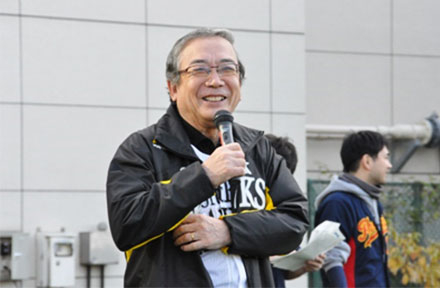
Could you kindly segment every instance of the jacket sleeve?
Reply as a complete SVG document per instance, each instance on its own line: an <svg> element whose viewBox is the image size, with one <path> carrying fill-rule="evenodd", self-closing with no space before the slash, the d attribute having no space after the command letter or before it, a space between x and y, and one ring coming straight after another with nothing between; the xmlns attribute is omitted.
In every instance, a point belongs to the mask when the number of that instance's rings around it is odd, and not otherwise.
<svg viewBox="0 0 440 288"><path fill-rule="evenodd" d="M328 283L323 287L339 287L343 288L344 287L348 287L345 275L342 266L336 266L326 272L326 279Z"/></svg>
<svg viewBox="0 0 440 288"><path fill-rule="evenodd" d="M325 197L318 207L315 219L315 227L326 220L328 220L340 223L340 229L345 238L345 240L340 243L335 247L327 251L323 267L324 271L328 272L328 271L337 266L341 267L345 264L351 253L351 249L348 243L353 236L353 232L356 226L353 217L349 216L353 214L353 209L347 197L340 193L331 193Z"/></svg>
<svg viewBox="0 0 440 288"><path fill-rule="evenodd" d="M153 164L152 155L152 146L136 132L126 139L118 149L110 164L107 181L107 204L110 226L113 238L119 250L125 251L156 237L169 230L185 218L196 205L213 195L214 191L208 177L201 166L197 161L180 170L175 167L176 171L169 179L158 179L158 172ZM160 151L154 153L165 153Z"/></svg>
<svg viewBox="0 0 440 288"><path fill-rule="evenodd" d="M299 246L308 227L307 201L286 165L284 159L277 155L268 142L262 144L265 149L258 149L256 155L260 155L259 156L265 171L265 179L268 196L273 202L273 208L266 207L266 209L248 213L242 213L223 218L230 230L232 243L229 247L228 252L258 257L288 253Z"/></svg>

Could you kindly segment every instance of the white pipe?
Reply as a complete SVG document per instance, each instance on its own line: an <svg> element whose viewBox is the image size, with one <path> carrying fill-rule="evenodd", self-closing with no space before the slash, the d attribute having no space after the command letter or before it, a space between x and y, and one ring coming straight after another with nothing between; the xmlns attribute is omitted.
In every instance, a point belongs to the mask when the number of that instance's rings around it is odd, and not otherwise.
<svg viewBox="0 0 440 288"><path fill-rule="evenodd" d="M392 126L357 126L335 125L316 125L310 124L306 125L307 139L340 139L350 133L365 130L375 131L389 138L396 139L420 139L422 146L428 143L431 137L433 128L431 124L426 119L420 124L400 124Z"/></svg>

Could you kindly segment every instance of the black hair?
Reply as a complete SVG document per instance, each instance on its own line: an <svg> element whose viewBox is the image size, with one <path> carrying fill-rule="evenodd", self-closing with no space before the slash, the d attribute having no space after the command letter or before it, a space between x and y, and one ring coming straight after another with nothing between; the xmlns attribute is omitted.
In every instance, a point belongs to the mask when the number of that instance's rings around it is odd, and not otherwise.
<svg viewBox="0 0 440 288"><path fill-rule="evenodd" d="M291 143L287 137L278 137L272 134L265 134L266 138L268 138L273 148L276 150L277 154L281 155L286 161L287 166L291 172L293 174L296 169L297 163L298 161L296 149L293 143Z"/></svg>
<svg viewBox="0 0 440 288"><path fill-rule="evenodd" d="M356 172L359 168L361 158L366 154L370 156L375 160L378 154L384 147L388 147L388 143L384 136L377 132L364 130L365 131L361 131L347 135L344 139L340 152L341 159L343 164L343 171L347 173L352 172Z"/></svg>

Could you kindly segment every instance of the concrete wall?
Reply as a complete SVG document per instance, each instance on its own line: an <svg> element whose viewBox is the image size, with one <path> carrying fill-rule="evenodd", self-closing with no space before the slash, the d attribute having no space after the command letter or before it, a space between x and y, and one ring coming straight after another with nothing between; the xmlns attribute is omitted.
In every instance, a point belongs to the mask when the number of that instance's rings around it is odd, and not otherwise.
<svg viewBox="0 0 440 288"><path fill-rule="evenodd" d="M162 115L168 104L164 71L165 58L174 40L197 26L226 27L234 31L237 49L247 69L247 79L243 86L243 99L235 114L236 120L244 124L293 139L298 148L300 162L295 176L304 189L306 178L326 178L342 169L338 154L341 140L318 141L305 139L305 124L376 125L412 124L420 121L435 110L440 113L440 24L440 4L434 0L375 0L371 1L265 0L184 1L172 0L89 1L1 0L0 5L0 231L15 230L35 234L37 228L47 232L58 231L63 227L71 233L94 230L98 222L107 221L105 198L105 181L108 164L119 143L130 133L153 123ZM395 180L420 177L438 179L440 172L440 155L438 149L419 149ZM121 253L120 264L106 267L106 287L121 287L125 260ZM85 269L77 264L76 287L85 287ZM291 287L305 287L305 278L287 284ZM395 144L396 158L404 151L404 144ZM92 270L93 286L98 287L98 272ZM23 282L24 287L35 287L35 280Z"/></svg>
<svg viewBox="0 0 440 288"><path fill-rule="evenodd" d="M427 117L434 111L440 114L440 17L440 2L433 0L384 0L362 1L340 0L326 1L312 0L306 2L306 82L307 124L359 125L376 125L415 124ZM329 140L323 141L308 139L307 144L307 162L308 178L319 179L327 179L329 175L340 171L342 166L339 156L341 140ZM389 178L396 181L414 179L440 181L440 148L422 148L417 151L400 173ZM393 144L394 159L398 159L406 149L405 142ZM331 172L324 175L322 171Z"/></svg>
<svg viewBox="0 0 440 288"><path fill-rule="evenodd" d="M221 1L135 0L90 1L82 0L1 0L0 5L0 158L0 231L15 230L35 234L37 228L47 232L59 231L63 226L68 233L94 230L99 222L106 222L105 181L109 162L117 147L128 134L153 123L163 114L169 104L164 73L166 56L176 39L197 26L226 27L234 31L238 53L247 69L247 79L243 86L243 99L235 114L237 122L294 139L301 160L306 158L305 135L305 63L304 0L225 0ZM120 264L106 267L106 287L121 287L125 262L121 253ZM85 287L86 268L77 264L75 287ZM306 180L306 161L300 160L296 177L304 189ZM98 270L94 268L92 285L98 287ZM23 283L24 287L35 287L35 278ZM303 278L298 286L306 286Z"/></svg>

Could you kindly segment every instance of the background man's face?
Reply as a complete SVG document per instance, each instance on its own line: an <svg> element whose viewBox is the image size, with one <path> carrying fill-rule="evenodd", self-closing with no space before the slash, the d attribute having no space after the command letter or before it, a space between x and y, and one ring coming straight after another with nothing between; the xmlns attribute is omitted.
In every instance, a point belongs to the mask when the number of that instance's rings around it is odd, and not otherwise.
<svg viewBox="0 0 440 288"><path fill-rule="evenodd" d="M385 145L382 150L377 155L376 159L373 159L373 162L369 177L371 182L370 183L374 185L380 185L385 183L386 181L386 176L387 174L390 170L392 166L389 160L389 151L388 149Z"/></svg>
<svg viewBox="0 0 440 288"><path fill-rule="evenodd" d="M213 118L215 114L218 110L226 110L233 112L241 99L239 74L220 78L213 68L210 75L207 78L192 76L186 73L181 74L180 82L175 86L172 87L170 94L172 100L177 102L178 111L184 119L194 127L200 131L205 129L214 127ZM180 55L180 65L179 70L183 70L192 65L197 64L205 64L209 66L216 66L225 61L230 61L238 63L236 54L231 44L226 40L220 37L212 37L208 38L201 38L193 40L184 48Z"/></svg>

